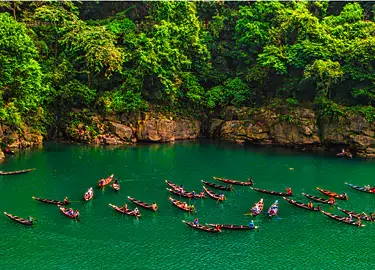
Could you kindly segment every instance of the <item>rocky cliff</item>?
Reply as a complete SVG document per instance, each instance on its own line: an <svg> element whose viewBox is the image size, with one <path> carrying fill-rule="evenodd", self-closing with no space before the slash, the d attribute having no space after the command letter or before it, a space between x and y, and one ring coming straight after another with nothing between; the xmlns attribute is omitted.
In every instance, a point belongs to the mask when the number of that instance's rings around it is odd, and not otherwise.
<svg viewBox="0 0 375 270"><path fill-rule="evenodd" d="M362 116L349 114L345 116L332 118L319 118L313 110L304 108L282 109L263 108L256 110L251 110L248 108L237 109L229 106L221 115L223 117L212 119L208 129L209 136L215 138L220 138L241 143L248 143L264 145L275 145L315 150L333 148L348 148L355 154L360 157L367 158L375 158L375 123L370 123Z"/></svg>
<svg viewBox="0 0 375 270"><path fill-rule="evenodd" d="M67 128L67 135L71 140L95 144L117 145L135 143L140 141L157 142L172 142L176 140L194 139L198 137L200 133L200 122L194 119L183 118L179 119L173 119L173 117L164 115L159 113L142 113L133 115L114 115L103 117L95 116L91 117L88 124L79 123L74 127ZM96 132L92 133L92 126L96 127Z"/></svg>

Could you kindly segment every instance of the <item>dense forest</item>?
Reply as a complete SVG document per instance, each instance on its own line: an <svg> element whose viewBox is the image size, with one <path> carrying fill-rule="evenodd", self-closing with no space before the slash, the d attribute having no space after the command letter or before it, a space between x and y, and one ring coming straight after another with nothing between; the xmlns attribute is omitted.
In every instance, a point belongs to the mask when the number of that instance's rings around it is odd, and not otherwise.
<svg viewBox="0 0 375 270"><path fill-rule="evenodd" d="M322 116L332 117L344 114L349 110L363 115L371 122L375 117L374 103L375 99L375 5L371 2L290 1L286 2L268 1L244 2L211 1L193 2L179 1L157 2L93 2L41 1L29 2L14 1L0 3L0 123L19 129L26 125L46 136L53 126L75 122L86 113L106 114L153 110L158 110L199 117L213 113L229 105L255 107L271 104L285 104L291 106L309 106Z"/></svg>

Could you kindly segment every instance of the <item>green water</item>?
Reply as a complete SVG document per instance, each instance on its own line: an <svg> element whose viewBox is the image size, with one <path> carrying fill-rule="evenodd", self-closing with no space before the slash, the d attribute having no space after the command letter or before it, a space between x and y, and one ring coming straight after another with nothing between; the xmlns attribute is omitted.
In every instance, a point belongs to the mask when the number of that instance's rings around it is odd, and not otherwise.
<svg viewBox="0 0 375 270"><path fill-rule="evenodd" d="M8 171L36 167L36 171L24 175L0 176L0 210L24 217L31 215L40 221L35 227L28 227L14 222L3 215L0 222L2 237L0 244L0 269L99 269L331 269L349 269L370 268L375 266L372 260L375 224L366 223L366 227L360 228L336 222L319 213L311 212L292 206L279 197L258 193L246 187L237 187L235 194L228 193L228 200L220 205L210 198L195 201L200 223L248 224L250 218L243 215L259 198L264 198L267 209L278 198L280 203L279 212L280 219L269 220L263 214L257 217L254 222L260 227L260 231L224 231L217 235L195 230L183 224L182 219L191 221L194 217L179 210L168 201L165 179L184 185L187 190L201 190L200 178L213 182L212 175L242 180L252 175L257 187L282 191L287 187L292 187L296 199L307 202L300 192L321 195L314 189L318 186L340 193L347 192L350 201L339 201L339 206L356 211L373 211L375 207L375 195L355 191L344 185L345 181L359 185L374 184L375 163L356 160L342 160L331 157L318 156L273 149L258 149L226 144L190 142L185 143L146 145L118 148L95 148L83 146L46 143L43 150L34 150L9 158L0 165L0 170ZM155 200L159 204L160 213L153 213L141 208L142 217L137 219L116 213L107 204L123 205L128 195L150 203ZM66 196L76 202L71 206L81 212L81 220L76 222L59 213L58 206L40 203L31 199L32 195L61 200ZM86 203L82 201L83 194L91 186L95 187L98 179L113 174L119 179L121 190L117 193L108 186L104 191L94 189L95 196L93 201ZM340 213L336 208L326 205L322 209Z"/></svg>

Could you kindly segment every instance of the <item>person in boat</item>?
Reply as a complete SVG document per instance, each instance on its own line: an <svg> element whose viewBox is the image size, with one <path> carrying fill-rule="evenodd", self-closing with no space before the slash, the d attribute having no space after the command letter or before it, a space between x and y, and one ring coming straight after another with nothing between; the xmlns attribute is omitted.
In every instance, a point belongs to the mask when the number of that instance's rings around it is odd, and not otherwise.
<svg viewBox="0 0 375 270"><path fill-rule="evenodd" d="M371 188L370 185L365 185L364 188L365 191L370 191Z"/></svg>
<svg viewBox="0 0 375 270"><path fill-rule="evenodd" d="M194 218L193 224L194 226L198 226L199 222L197 218Z"/></svg>
<svg viewBox="0 0 375 270"><path fill-rule="evenodd" d="M222 192L219 196L219 200L224 201L225 199L225 197L223 193Z"/></svg>
<svg viewBox="0 0 375 270"><path fill-rule="evenodd" d="M216 224L215 229L219 231L221 231L220 228L221 228L219 224Z"/></svg>
<svg viewBox="0 0 375 270"><path fill-rule="evenodd" d="M309 208L313 208L313 203L310 201L309 200L308 206Z"/></svg>
<svg viewBox="0 0 375 270"><path fill-rule="evenodd" d="M205 195L204 191L201 191L199 195L201 197L205 197Z"/></svg>
<svg viewBox="0 0 375 270"><path fill-rule="evenodd" d="M102 178L101 180L100 178L99 185L101 187L105 186L104 185L104 181L106 181Z"/></svg>
<svg viewBox="0 0 375 270"><path fill-rule="evenodd" d="M181 184L179 188L179 191L181 194L184 193L184 185Z"/></svg>
<svg viewBox="0 0 375 270"><path fill-rule="evenodd" d="M360 218L368 219L369 218L367 214L364 212L362 212L360 216Z"/></svg>
<svg viewBox="0 0 375 270"><path fill-rule="evenodd" d="M152 208L155 212L158 208L158 207L155 201L154 203L153 201L152 206Z"/></svg>
<svg viewBox="0 0 375 270"><path fill-rule="evenodd" d="M255 221L251 220L248 226L252 229L255 227L254 222Z"/></svg>
<svg viewBox="0 0 375 270"><path fill-rule="evenodd" d="M139 209L136 207L133 211L133 212L135 215L139 215Z"/></svg>
<svg viewBox="0 0 375 270"><path fill-rule="evenodd" d="M126 202L122 208L123 211L128 211L128 206Z"/></svg>
<svg viewBox="0 0 375 270"><path fill-rule="evenodd" d="M33 223L34 219L32 217L28 216L27 218L28 222Z"/></svg>
<svg viewBox="0 0 375 270"><path fill-rule="evenodd" d="M80 214L78 210L75 210L73 216L76 218L80 216Z"/></svg>
<svg viewBox="0 0 375 270"><path fill-rule="evenodd" d="M248 181L251 185L253 185L253 181L251 177L250 178L249 176Z"/></svg>
<svg viewBox="0 0 375 270"><path fill-rule="evenodd" d="M254 214L258 214L259 212L259 204L257 203L252 209L252 211Z"/></svg>
<svg viewBox="0 0 375 270"><path fill-rule="evenodd" d="M189 207L187 203L185 202L183 202L182 206L184 207L182 208L188 209Z"/></svg>
<svg viewBox="0 0 375 270"><path fill-rule="evenodd" d="M74 213L72 208L71 207L68 211L68 215L73 216Z"/></svg>
<svg viewBox="0 0 375 270"><path fill-rule="evenodd" d="M195 210L195 206L194 205L190 205L189 209L190 207L190 212L194 212Z"/></svg>
<svg viewBox="0 0 375 270"><path fill-rule="evenodd" d="M69 202L68 197L65 197L63 201L65 203L63 204L68 204Z"/></svg>
<svg viewBox="0 0 375 270"><path fill-rule="evenodd" d="M118 185L118 181L117 178L116 178L113 183L113 185Z"/></svg>
<svg viewBox="0 0 375 270"><path fill-rule="evenodd" d="M329 198L329 203L331 204L335 204L335 199L332 197Z"/></svg>
<svg viewBox="0 0 375 270"><path fill-rule="evenodd" d="M287 194L290 195L292 194L292 189L290 188L286 188Z"/></svg>
<svg viewBox="0 0 375 270"><path fill-rule="evenodd" d="M348 222L352 222L353 220L352 216L350 213L349 216L347 219Z"/></svg>
<svg viewBox="0 0 375 270"><path fill-rule="evenodd" d="M374 213L370 213L370 218L369 216L370 221L374 221L375 220L375 216Z"/></svg>
<svg viewBox="0 0 375 270"><path fill-rule="evenodd" d="M192 194L193 197L196 196L196 193L193 189Z"/></svg>

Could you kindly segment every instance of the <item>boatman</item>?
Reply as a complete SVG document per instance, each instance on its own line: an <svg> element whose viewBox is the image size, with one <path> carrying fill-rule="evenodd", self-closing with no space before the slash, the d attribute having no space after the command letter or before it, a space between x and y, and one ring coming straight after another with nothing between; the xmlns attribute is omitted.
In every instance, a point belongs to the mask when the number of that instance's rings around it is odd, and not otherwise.
<svg viewBox="0 0 375 270"><path fill-rule="evenodd" d="M157 202L153 202L152 207L152 208L155 212L158 208L157 204L155 203Z"/></svg>
<svg viewBox="0 0 375 270"><path fill-rule="evenodd" d="M194 218L193 225L197 227L199 223L197 218Z"/></svg>
<svg viewBox="0 0 375 270"><path fill-rule="evenodd" d="M65 205L66 204L70 204L69 203L68 197L65 197L63 201Z"/></svg>
<svg viewBox="0 0 375 270"><path fill-rule="evenodd" d="M292 195L292 189L290 188L286 188L287 193L288 195Z"/></svg>
<svg viewBox="0 0 375 270"><path fill-rule="evenodd" d="M309 208L313 208L313 205L311 201L309 201L308 206Z"/></svg>
<svg viewBox="0 0 375 270"><path fill-rule="evenodd" d="M250 227L248 228L254 229L255 226L253 220L251 220L248 226Z"/></svg>
<svg viewBox="0 0 375 270"><path fill-rule="evenodd" d="M332 197L329 198L329 203L331 204L335 204L335 199Z"/></svg>

